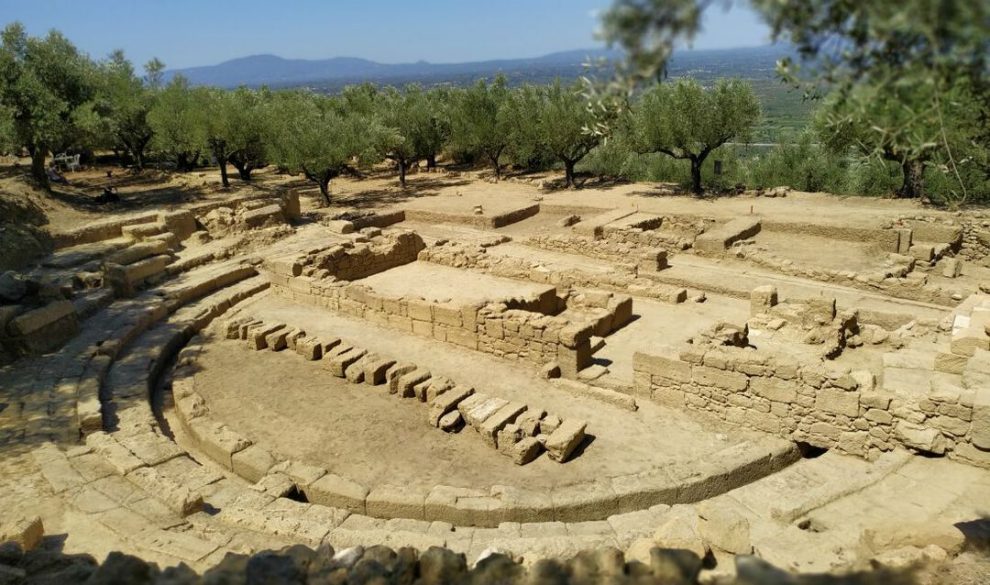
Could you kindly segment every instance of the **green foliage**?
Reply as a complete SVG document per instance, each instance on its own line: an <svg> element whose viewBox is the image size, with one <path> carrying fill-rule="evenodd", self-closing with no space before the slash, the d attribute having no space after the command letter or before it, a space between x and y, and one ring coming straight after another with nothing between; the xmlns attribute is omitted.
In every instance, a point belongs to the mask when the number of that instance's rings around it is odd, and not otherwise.
<svg viewBox="0 0 990 585"><path fill-rule="evenodd" d="M842 192L846 174L846 166L840 156L825 150L813 143L814 135L809 132L804 132L794 141L787 139L764 154L755 156L746 165L746 174L739 179L751 188L761 189L783 186L789 186L800 191L822 192Z"/></svg>
<svg viewBox="0 0 990 585"><path fill-rule="evenodd" d="M450 131L446 119L444 97L438 92L427 92L415 85L410 85L401 90L390 88L381 93L376 100L377 115L382 125L391 130L382 134L384 142L381 149L386 157L396 162L400 171L400 183L405 188L405 177L407 169L418 160L424 159L435 162L437 156L441 151Z"/></svg>
<svg viewBox="0 0 990 585"><path fill-rule="evenodd" d="M128 152L138 168L143 168L146 150L151 142L153 134L148 115L154 105L155 93L137 76L131 63L127 60L122 51L114 51L107 61L98 64L96 95L92 105L94 113L100 118L99 123L104 145Z"/></svg>
<svg viewBox="0 0 990 585"><path fill-rule="evenodd" d="M638 152L659 152L676 159L689 160L691 164L692 188L697 195L702 192L701 167L712 151L731 140L747 141L760 116L759 103L749 84L736 80L719 80L713 89L707 90L694 80L678 80L674 83L658 85L643 95L632 108L630 124L631 142Z"/></svg>
<svg viewBox="0 0 990 585"><path fill-rule="evenodd" d="M534 106L531 110L529 124L535 129L537 145L565 165L565 185L573 187L575 165L601 142L602 136L588 131L595 120L578 86L564 88L558 80L551 85L535 89L536 98ZM521 114L519 119L527 119Z"/></svg>
<svg viewBox="0 0 990 585"><path fill-rule="evenodd" d="M152 147L172 159L179 170L191 170L197 163L206 142L207 90L191 88L187 80L180 76L175 76L159 94L155 103L148 115L148 120L153 132Z"/></svg>
<svg viewBox="0 0 990 585"><path fill-rule="evenodd" d="M301 173L318 185L326 205L330 204L329 182L356 164L377 162L381 156L380 146L384 141L381 135L387 131L374 119L362 113L353 112L343 108L339 100L300 92L286 92L274 95L267 109L267 116L270 121L269 154L275 163Z"/></svg>
<svg viewBox="0 0 990 585"><path fill-rule="evenodd" d="M39 182L47 186L44 160L49 151L67 148L77 143L80 135L76 122L79 118L77 111L90 101L94 92L92 63L83 55L60 33L53 31L43 38L29 37L21 23L12 23L0 33L0 106L12 113L13 141L27 147L32 156L32 173Z"/></svg>
<svg viewBox="0 0 990 585"><path fill-rule="evenodd" d="M512 137L518 122L518 110L512 107L511 96L504 77L499 76L491 85L480 79L474 86L454 93L451 106L451 140L455 149L489 160L497 179L501 177L501 167L500 160L503 154L512 143Z"/></svg>

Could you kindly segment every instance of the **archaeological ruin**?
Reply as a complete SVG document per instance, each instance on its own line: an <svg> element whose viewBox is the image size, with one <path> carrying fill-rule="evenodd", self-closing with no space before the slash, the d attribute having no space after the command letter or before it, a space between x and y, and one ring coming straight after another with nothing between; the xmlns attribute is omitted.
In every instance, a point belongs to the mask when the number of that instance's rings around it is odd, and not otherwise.
<svg viewBox="0 0 990 585"><path fill-rule="evenodd" d="M950 562L987 539L990 473L990 213L937 211L912 203L781 192L774 199L750 194L717 201L656 195L647 184L555 193L523 179L491 184L437 172L428 195L366 201L362 181L347 180L338 206L317 210L317 199L281 183L111 215L50 232L52 251L0 276L0 474L3 490L0 540L19 543L0 551L0 582L19 583L32 575L31 559L56 537L68 559L51 572L52 582L80 582L111 565L154 573L170 566L177 583L200 574L293 569L328 582L372 582L375 575L410 583L479 582L570 575L651 575L663 583L798 583L802 574L912 571L920 564Z"/></svg>

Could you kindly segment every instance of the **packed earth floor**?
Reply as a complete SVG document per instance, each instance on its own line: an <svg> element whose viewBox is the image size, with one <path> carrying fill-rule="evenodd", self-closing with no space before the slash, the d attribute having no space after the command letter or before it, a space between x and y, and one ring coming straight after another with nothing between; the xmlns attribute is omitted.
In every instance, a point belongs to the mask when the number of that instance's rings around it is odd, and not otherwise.
<svg viewBox="0 0 990 585"><path fill-rule="evenodd" d="M932 210L917 203L790 192L772 199L751 193L719 200L670 195L668 187L637 183L554 191L550 175L511 176L495 184L469 171L414 172L403 190L387 174L335 181L333 206L322 208L316 192L299 180L264 169L252 184L217 191L212 173L149 174L119 182L120 204L94 204L103 171L91 168L51 195L38 193L14 172L0 181L5 204L43 222L4 232L0 297L0 541L15 540L25 552L0 557L0 570L27 578L34 554L49 554L50 578L88 575L115 550L164 567L186 564L185 574L238 570L231 559L297 544L309 546L305 565L352 574L363 555L395 570L401 558L424 583L447 571L535 571L551 558L572 576L592 565L630 575L685 566L681 582L738 582L822 573L965 583L990 579L984 554L990 532L990 213ZM687 565L662 551L689 550Z"/></svg>

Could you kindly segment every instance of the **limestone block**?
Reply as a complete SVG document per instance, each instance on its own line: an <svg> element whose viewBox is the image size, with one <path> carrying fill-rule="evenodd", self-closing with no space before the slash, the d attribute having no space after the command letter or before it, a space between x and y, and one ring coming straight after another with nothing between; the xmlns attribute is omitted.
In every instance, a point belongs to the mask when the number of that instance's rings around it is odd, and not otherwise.
<svg viewBox="0 0 990 585"><path fill-rule="evenodd" d="M369 490L364 486L354 481L335 474L327 474L306 486L302 490L309 502L326 506L344 509L357 514L366 514L366 500Z"/></svg>
<svg viewBox="0 0 990 585"><path fill-rule="evenodd" d="M410 398L415 397L414 386L430 379L432 375L430 371L425 369L418 368L410 372L402 375L397 378L395 386L396 390L395 393L404 398Z"/></svg>
<svg viewBox="0 0 990 585"><path fill-rule="evenodd" d="M366 349L356 348L353 347L336 354L332 353L329 357L325 358L324 361L330 371L335 377L344 378L347 369L367 354Z"/></svg>
<svg viewBox="0 0 990 585"><path fill-rule="evenodd" d="M961 375L963 372L969 359L967 356L944 352L939 352L935 355L934 366L935 371Z"/></svg>
<svg viewBox="0 0 990 585"><path fill-rule="evenodd" d="M977 350L990 350L990 336L983 330L977 327L970 327L960 329L953 332L950 344L950 351L955 354L970 357L974 355Z"/></svg>
<svg viewBox="0 0 990 585"><path fill-rule="evenodd" d="M251 445L232 455L232 466L234 473L251 482L258 482L264 477L275 463L275 459L269 451L257 445Z"/></svg>
<svg viewBox="0 0 990 585"><path fill-rule="evenodd" d="M771 309L778 303L778 293L776 287L772 285L763 285L752 290L750 298L750 314L755 316L761 314L769 314Z"/></svg>
<svg viewBox="0 0 990 585"><path fill-rule="evenodd" d="M504 399L483 394L477 393L458 404L458 408L465 420L467 424L480 430L482 423L491 417L503 407L508 405L508 401Z"/></svg>
<svg viewBox="0 0 990 585"><path fill-rule="evenodd" d="M179 241L185 240L197 230L196 220L194 214L190 211L184 209L179 211L165 212L159 213L159 221L163 224L166 231L174 234Z"/></svg>
<svg viewBox="0 0 990 585"><path fill-rule="evenodd" d="M524 437L511 447L510 454L514 464L519 465L524 465L536 459L543 450L543 446L535 437Z"/></svg>
<svg viewBox="0 0 990 585"><path fill-rule="evenodd" d="M951 278L955 278L961 275L962 271L962 261L957 258L946 258L943 262L943 266L942 273L944 277Z"/></svg>
<svg viewBox="0 0 990 585"><path fill-rule="evenodd" d="M498 432L503 429L506 425L515 421L517 417L527 410L527 405L517 402L510 402L501 408L491 416L486 419L478 429L481 434L484 441L492 447L498 447Z"/></svg>
<svg viewBox="0 0 990 585"><path fill-rule="evenodd" d="M274 225L282 223L286 221L282 208L276 203L244 212L241 218L245 225L251 228L256 228L268 225Z"/></svg>
<svg viewBox="0 0 990 585"><path fill-rule="evenodd" d="M455 386L454 388L438 396L430 403L429 418L430 425L438 426L440 418L452 411L457 410L457 405L465 399L474 394L474 389L469 387L461 386Z"/></svg>
<svg viewBox="0 0 990 585"><path fill-rule="evenodd" d="M11 319L7 325L7 331L16 338L18 344L26 351L30 353L42 353L56 349L78 333L78 317L72 301L63 300L52 302L43 307L26 312Z"/></svg>
<svg viewBox="0 0 990 585"><path fill-rule="evenodd" d="M895 438L908 447L918 451L940 455L945 453L946 447L946 440L943 434L935 429L903 421L899 421L895 427L894 432Z"/></svg>
<svg viewBox="0 0 990 585"><path fill-rule="evenodd" d="M935 257L935 246L931 244L914 243L916 244L911 245L907 253L920 261L925 262L931 262Z"/></svg>
<svg viewBox="0 0 990 585"><path fill-rule="evenodd" d="M442 431L450 433L459 431L464 426L464 421L459 411L453 410L439 417L437 425Z"/></svg>
<svg viewBox="0 0 990 585"><path fill-rule="evenodd" d="M405 518L417 520L425 519L425 499L428 492L408 485L400 486L382 485L377 486L368 493L366 499L366 513L372 517L381 518Z"/></svg>
<svg viewBox="0 0 990 585"><path fill-rule="evenodd" d="M270 334L265 338L266 344L270 350L275 352L282 351L288 348L288 336L295 330L286 328L283 328Z"/></svg>
<svg viewBox="0 0 990 585"><path fill-rule="evenodd" d="M309 360L313 361L320 360L323 354L321 340L315 337L305 337L296 341L296 352Z"/></svg>
<svg viewBox="0 0 990 585"><path fill-rule="evenodd" d="M24 552L34 550L40 544L44 536L44 527L40 516L32 516L28 517L20 517L0 524L0 543L9 542L15 542ZM19 582L15 577L10 582L12 583Z"/></svg>
<svg viewBox="0 0 990 585"><path fill-rule="evenodd" d="M198 445L205 453L228 470L233 470L232 458L234 454L246 448L253 443L225 425L216 422L202 417L193 420L188 423L189 430L195 438Z"/></svg>
<svg viewBox="0 0 990 585"><path fill-rule="evenodd" d="M261 350L267 348L268 344L267 340L270 335L286 327L285 323L273 323L271 324L264 324L249 330L247 342L250 348L256 350Z"/></svg>
<svg viewBox="0 0 990 585"><path fill-rule="evenodd" d="M897 252L901 254L907 254L911 248L913 236L913 233L911 229L905 228L895 229L898 235Z"/></svg>
<svg viewBox="0 0 990 585"><path fill-rule="evenodd" d="M386 371L385 379L389 387L389 392L394 395L398 390L398 384L401 376L414 371L418 368L415 364L399 362L390 367Z"/></svg>
<svg viewBox="0 0 990 585"><path fill-rule="evenodd" d="M699 558L703 558L707 555L709 550L699 532L699 520L697 512L694 506L681 504L672 506L664 515L661 522L657 527L653 535L653 539L659 547L666 549L681 549L694 552Z"/></svg>
<svg viewBox="0 0 990 585"><path fill-rule="evenodd" d="M347 234L355 232L355 227L353 223L349 221L339 220L332 220L323 223L332 232L342 234Z"/></svg>
<svg viewBox="0 0 990 585"><path fill-rule="evenodd" d="M694 248L700 252L716 254L722 253L733 243L739 240L749 238L759 233L761 229L761 223L758 218L748 217L741 217L732 220L725 224L700 235L695 239Z"/></svg>
<svg viewBox="0 0 990 585"><path fill-rule="evenodd" d="M698 526L701 537L713 547L735 554L751 554L753 549L750 534L750 528L748 520L738 511L725 502L717 500L707 500L698 505L699 522Z"/></svg>
<svg viewBox="0 0 990 585"><path fill-rule="evenodd" d="M364 383L370 385L380 385L386 383L386 376L387 372L396 362L391 359L382 357L376 354L368 354L364 360Z"/></svg>
<svg viewBox="0 0 990 585"><path fill-rule="evenodd" d="M857 417L859 413L859 393L853 392L848 392L840 389L824 388L817 392L815 403L815 408L822 411L832 414L847 416L851 418Z"/></svg>
<svg viewBox="0 0 990 585"><path fill-rule="evenodd" d="M984 386L975 390L975 396L973 402L973 408L971 434L972 443L977 447L981 449L990 451L990 386Z"/></svg>
<svg viewBox="0 0 990 585"><path fill-rule="evenodd" d="M744 374L733 372L728 372L705 366L692 366L692 381L702 387L712 387L733 392L740 392L745 390L748 385L748 377Z"/></svg>
<svg viewBox="0 0 990 585"><path fill-rule="evenodd" d="M364 382L365 374L365 361L367 357L367 354L345 368L344 377L349 383L358 384Z"/></svg>
<svg viewBox="0 0 990 585"><path fill-rule="evenodd" d="M551 459L558 462L564 462L583 441L585 436L586 422L578 419L566 419L554 430L548 436L545 446Z"/></svg>
<svg viewBox="0 0 990 585"><path fill-rule="evenodd" d="M184 485L150 467L141 467L127 474L126 478L160 500L176 513L183 517L197 513L203 509L204 502L201 494L191 491Z"/></svg>

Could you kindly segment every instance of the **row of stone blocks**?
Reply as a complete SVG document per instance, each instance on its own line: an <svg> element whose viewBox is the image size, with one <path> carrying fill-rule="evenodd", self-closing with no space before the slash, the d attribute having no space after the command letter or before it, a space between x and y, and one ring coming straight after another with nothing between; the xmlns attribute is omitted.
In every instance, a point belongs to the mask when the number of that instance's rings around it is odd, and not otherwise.
<svg viewBox="0 0 990 585"><path fill-rule="evenodd" d="M415 398L429 405L429 423L447 432L456 432L468 424L478 431L485 442L520 465L529 463L545 449L552 460L564 462L584 440L586 424L582 421L557 417L525 404L490 396L442 377L432 375L430 371L410 363L403 363L358 348L338 338L323 340L310 336L300 329L288 327L281 323L269 323L242 316L230 319L226 326L226 338L246 340L250 349L261 350L266 348L276 351L291 349L311 360L322 360L333 375L356 384L387 385L390 393L405 398Z"/></svg>

